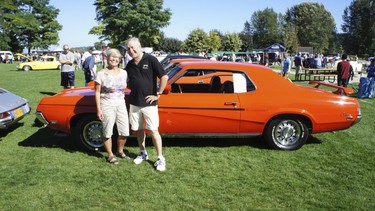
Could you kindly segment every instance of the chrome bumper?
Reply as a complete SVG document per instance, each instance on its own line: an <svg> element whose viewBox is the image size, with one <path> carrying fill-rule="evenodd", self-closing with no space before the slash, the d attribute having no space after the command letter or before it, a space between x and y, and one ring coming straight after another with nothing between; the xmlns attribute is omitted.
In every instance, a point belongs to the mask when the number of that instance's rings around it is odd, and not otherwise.
<svg viewBox="0 0 375 211"><path fill-rule="evenodd" d="M38 120L44 125L41 127L45 127L49 124L48 122L44 116L42 112L37 112L35 113L37 120Z"/></svg>

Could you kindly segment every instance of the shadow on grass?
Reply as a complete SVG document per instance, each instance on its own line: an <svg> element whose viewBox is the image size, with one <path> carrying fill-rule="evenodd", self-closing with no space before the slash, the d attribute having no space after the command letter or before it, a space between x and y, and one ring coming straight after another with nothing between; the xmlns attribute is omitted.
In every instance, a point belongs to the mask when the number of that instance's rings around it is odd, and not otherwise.
<svg viewBox="0 0 375 211"><path fill-rule="evenodd" d="M272 150L267 144L265 140L261 137L252 137L244 138L239 138L163 138L163 146L168 147L222 147L243 146L247 146L260 149ZM305 145L312 144L321 144L322 142L318 139L312 136L310 136L306 142ZM146 144L152 144L151 138L148 138Z"/></svg>
<svg viewBox="0 0 375 211"><path fill-rule="evenodd" d="M45 92L41 91L40 93L44 95L52 96L57 94L58 93L52 92Z"/></svg>
<svg viewBox="0 0 375 211"><path fill-rule="evenodd" d="M163 138L163 146L168 147L222 147L243 146L248 146L261 149L269 149L268 147L261 137L244 138L240 137L242 138ZM151 140L150 143L152 144Z"/></svg>
<svg viewBox="0 0 375 211"><path fill-rule="evenodd" d="M10 133L17 129L18 128L23 126L24 125L23 121L21 124L21 122L17 122L13 124L6 129L1 129L0 132L0 141L2 141L4 137L5 137Z"/></svg>
<svg viewBox="0 0 375 211"><path fill-rule="evenodd" d="M18 143L19 146L28 147L35 147L56 148L60 148L68 152L77 152L77 151L85 153L91 156L98 157L103 157L103 155L99 152L91 151L86 151L81 148L78 144L79 143L74 143L73 138L73 137L68 135L64 136L56 136L55 134L56 132L47 128L42 128L32 135L24 140Z"/></svg>

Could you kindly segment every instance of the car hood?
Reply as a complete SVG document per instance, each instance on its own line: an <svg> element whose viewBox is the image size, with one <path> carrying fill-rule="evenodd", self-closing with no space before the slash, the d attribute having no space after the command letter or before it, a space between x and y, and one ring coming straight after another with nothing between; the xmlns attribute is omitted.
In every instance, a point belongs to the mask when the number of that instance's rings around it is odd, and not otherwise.
<svg viewBox="0 0 375 211"><path fill-rule="evenodd" d="M16 95L1 88L0 89L0 112L9 111L7 110L12 110L28 102L27 101L27 100Z"/></svg>

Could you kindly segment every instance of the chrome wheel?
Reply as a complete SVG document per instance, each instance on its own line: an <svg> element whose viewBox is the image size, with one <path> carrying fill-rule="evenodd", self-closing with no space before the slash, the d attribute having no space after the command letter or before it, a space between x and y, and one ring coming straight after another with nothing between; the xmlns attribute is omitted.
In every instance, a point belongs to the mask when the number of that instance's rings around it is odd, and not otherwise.
<svg viewBox="0 0 375 211"><path fill-rule="evenodd" d="M22 70L27 71L31 70L31 67L27 65L22 68L24 69Z"/></svg>
<svg viewBox="0 0 375 211"><path fill-rule="evenodd" d="M283 147L293 145L297 143L301 136L302 130L302 129L301 125L297 122L293 120L286 120L281 122L276 126L274 127L272 132L272 136L275 141L275 144L281 147Z"/></svg>
<svg viewBox="0 0 375 211"><path fill-rule="evenodd" d="M99 121L95 115L88 115L86 116L82 116L75 127L74 128L74 133L75 139L79 141L80 145L86 149L91 151L95 151L99 150L104 146L103 141L102 129L102 125L101 121Z"/></svg>
<svg viewBox="0 0 375 211"><path fill-rule="evenodd" d="M302 121L296 118L277 118L270 121L267 125L264 136L266 140L271 147L275 149L294 150L298 149L303 146L306 141L308 137L309 132L306 124Z"/></svg>
<svg viewBox="0 0 375 211"><path fill-rule="evenodd" d="M99 148L103 146L102 135L102 123L99 121L94 121L87 123L84 127L82 133L83 142L89 146L93 148Z"/></svg>

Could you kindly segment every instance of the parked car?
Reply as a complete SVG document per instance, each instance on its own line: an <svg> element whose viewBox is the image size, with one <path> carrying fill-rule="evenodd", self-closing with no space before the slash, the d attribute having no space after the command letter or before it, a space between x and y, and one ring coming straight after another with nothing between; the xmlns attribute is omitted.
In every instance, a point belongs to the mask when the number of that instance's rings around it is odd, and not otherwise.
<svg viewBox="0 0 375 211"><path fill-rule="evenodd" d="M29 113L30 113L31 109L29 104L27 100L12 93L4 89L0 88L0 129L6 129L6 128L22 119L23 117Z"/></svg>
<svg viewBox="0 0 375 211"><path fill-rule="evenodd" d="M295 84L283 78L268 67L254 64L229 62L202 61L182 62L168 74L169 78L167 86L159 100L160 125L159 130L163 137L207 137L211 136L220 137L241 137L262 136L269 146L276 149L291 150L300 149L311 134L347 129L358 122L361 118L360 106L356 99L348 96L340 95L327 91ZM88 149L97 149L103 146L101 121L97 120L93 86L68 90L64 90L55 95L42 98L36 110L37 119L51 129L74 135L79 142ZM202 75L196 75L197 71L213 73L209 82L197 80ZM350 89L337 86L338 90ZM126 90L126 98L131 90ZM187 77L191 83L186 83Z"/></svg>
<svg viewBox="0 0 375 211"><path fill-rule="evenodd" d="M165 57L165 58L160 61L161 65L164 67L169 63L170 63L171 60L176 59L186 59L190 58L197 59L207 59L208 61L208 58L201 56L194 55L180 54L170 54Z"/></svg>
<svg viewBox="0 0 375 211"><path fill-rule="evenodd" d="M35 70L43 70L56 69L56 70L60 69L60 62L53 56L43 56L42 55L41 60L35 61L26 62L22 62L17 65L17 70L22 70L26 71Z"/></svg>
<svg viewBox="0 0 375 211"><path fill-rule="evenodd" d="M23 62L29 62L33 61L33 59L25 55L18 53L14 54L15 58L16 56L16 61Z"/></svg>

